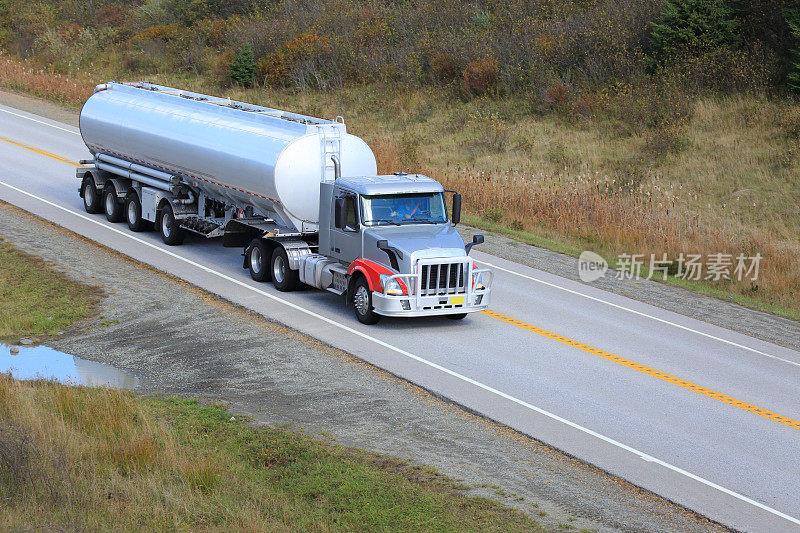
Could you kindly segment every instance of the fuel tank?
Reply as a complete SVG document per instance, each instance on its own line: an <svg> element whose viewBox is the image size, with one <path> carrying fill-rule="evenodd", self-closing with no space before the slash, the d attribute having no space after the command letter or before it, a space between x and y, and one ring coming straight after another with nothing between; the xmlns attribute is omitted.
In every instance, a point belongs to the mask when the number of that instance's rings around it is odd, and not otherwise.
<svg viewBox="0 0 800 533"><path fill-rule="evenodd" d="M185 182L213 198L230 200L231 205L251 205L257 213L270 217L290 229L308 233L318 230L320 182L334 180L333 154L338 157L342 176L372 176L378 174L374 154L363 140L347 133L343 120L326 120L143 82L127 83L100 84L80 112L80 131L86 145L94 155L105 154L141 164L181 178Z"/></svg>

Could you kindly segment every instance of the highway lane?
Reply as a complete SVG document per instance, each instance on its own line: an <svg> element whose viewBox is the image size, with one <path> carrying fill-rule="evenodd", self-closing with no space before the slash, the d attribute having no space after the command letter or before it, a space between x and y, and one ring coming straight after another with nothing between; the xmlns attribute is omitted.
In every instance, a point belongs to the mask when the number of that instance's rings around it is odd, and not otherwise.
<svg viewBox="0 0 800 533"><path fill-rule="evenodd" d="M383 320L376 328L359 325L335 295L309 290L286 295L249 279L237 252L195 237L181 247L164 247L155 234L130 234L124 224L108 224L102 216L84 214L72 168L62 158L74 161L89 156L74 128L16 110L0 107L0 190L1 198L79 233L346 350L370 362L733 527L766 531L800 529L800 474L799 429L791 424L800 419L800 403L797 399L800 353L478 252L472 255L497 267L491 310L503 316L473 315L460 324L446 320Z"/></svg>

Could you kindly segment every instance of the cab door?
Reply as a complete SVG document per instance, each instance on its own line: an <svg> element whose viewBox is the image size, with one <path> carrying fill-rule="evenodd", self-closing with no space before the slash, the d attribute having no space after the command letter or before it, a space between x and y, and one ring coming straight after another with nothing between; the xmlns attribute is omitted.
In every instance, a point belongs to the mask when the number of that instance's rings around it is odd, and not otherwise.
<svg viewBox="0 0 800 533"><path fill-rule="evenodd" d="M359 199L357 194L351 191L337 188L334 193L334 199L332 205L330 239L331 245L331 256L348 264L362 256L359 208ZM343 227L338 227L337 222L343 222ZM340 209L344 215L339 215Z"/></svg>

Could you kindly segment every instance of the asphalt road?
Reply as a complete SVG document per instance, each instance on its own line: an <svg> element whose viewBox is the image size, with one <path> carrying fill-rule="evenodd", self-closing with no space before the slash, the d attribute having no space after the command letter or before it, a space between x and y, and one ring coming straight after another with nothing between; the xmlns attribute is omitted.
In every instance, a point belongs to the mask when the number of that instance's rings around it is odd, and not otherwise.
<svg viewBox="0 0 800 533"><path fill-rule="evenodd" d="M736 529L756 531L800 531L800 401L797 394L800 371L800 353L473 250L474 259L495 269L491 311L456 322L445 319L387 319L372 327L360 325L335 294L309 290L286 294L250 280L237 251L197 237L178 247L165 247L154 233L132 234L125 224L109 224L103 216L84 213L73 162L90 156L74 127L0 105L0 198L78 233L342 349L458 403Z"/></svg>

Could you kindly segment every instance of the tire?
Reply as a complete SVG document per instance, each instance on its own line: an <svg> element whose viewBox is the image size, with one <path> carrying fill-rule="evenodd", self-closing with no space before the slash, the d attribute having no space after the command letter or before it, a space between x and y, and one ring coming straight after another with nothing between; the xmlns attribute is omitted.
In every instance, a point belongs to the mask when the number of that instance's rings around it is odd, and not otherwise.
<svg viewBox="0 0 800 533"><path fill-rule="evenodd" d="M467 313L458 313L456 314L452 314L446 315L448 319L455 320L460 320L464 319L467 315Z"/></svg>
<svg viewBox="0 0 800 533"><path fill-rule="evenodd" d="M82 184L82 195L86 212L92 214L97 214L103 211L102 199L102 195L98 192L92 177L85 177Z"/></svg>
<svg viewBox="0 0 800 533"><path fill-rule="evenodd" d="M252 280L259 282L270 281L271 263L271 256L270 251L265 242L261 239L254 239L248 247L247 258L247 264Z"/></svg>
<svg viewBox="0 0 800 533"><path fill-rule="evenodd" d="M126 198L124 206L124 212L126 221L130 230L134 232L140 232L150 229L151 225L150 222L142 218L142 210L140 201L138 195L135 191L131 191Z"/></svg>
<svg viewBox="0 0 800 533"><path fill-rule="evenodd" d="M123 205L120 203L113 185L108 185L103 192L103 209L108 220L108 221L113 223L120 222L124 219Z"/></svg>
<svg viewBox="0 0 800 533"><path fill-rule="evenodd" d="M299 272L289 268L289 263L288 256L285 250L282 246L276 246L272 253L270 264L270 272L271 278L276 289L282 292L289 292L297 289L299 285Z"/></svg>
<svg viewBox="0 0 800 533"><path fill-rule="evenodd" d="M367 281L363 276L359 276L355 282L351 294L351 300L356 318L362 323L368 325L376 324L381 318L374 310L372 302L372 292L369 287Z"/></svg>
<svg viewBox="0 0 800 533"><path fill-rule="evenodd" d="M186 234L185 230L180 227L175 219L171 205L167 203L161 210L158 217L158 224L159 232L164 243L170 246L179 245L184 241Z"/></svg>

